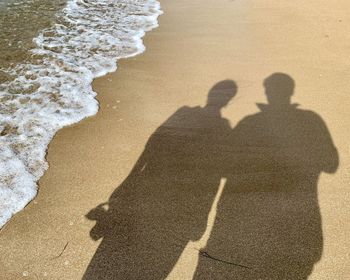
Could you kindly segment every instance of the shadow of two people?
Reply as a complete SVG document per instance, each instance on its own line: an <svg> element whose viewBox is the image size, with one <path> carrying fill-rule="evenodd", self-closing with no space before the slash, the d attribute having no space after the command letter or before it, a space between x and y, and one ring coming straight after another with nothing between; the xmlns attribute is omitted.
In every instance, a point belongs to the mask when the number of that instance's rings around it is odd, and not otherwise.
<svg viewBox="0 0 350 280"><path fill-rule="evenodd" d="M83 279L165 279L172 269L189 240L199 240L206 228L208 215L219 186L220 178L228 178L218 205L216 220L206 247L201 255L194 279L307 279L315 263L321 258L323 243L321 218L317 195L317 183L321 172L335 173L338 165L338 155L326 126L320 116L313 112L299 109L290 101L294 90L294 80L284 73L276 73L265 79L264 84L268 104L258 104L261 111L242 120L232 130L228 121L222 117L221 111L237 93L237 85L232 81L228 80L217 83L209 92L207 105L203 107L181 107L152 134L142 154L129 175L111 196L106 210L102 205L90 211L87 218L98 221L90 233L93 240L103 238L85 274Z"/></svg>

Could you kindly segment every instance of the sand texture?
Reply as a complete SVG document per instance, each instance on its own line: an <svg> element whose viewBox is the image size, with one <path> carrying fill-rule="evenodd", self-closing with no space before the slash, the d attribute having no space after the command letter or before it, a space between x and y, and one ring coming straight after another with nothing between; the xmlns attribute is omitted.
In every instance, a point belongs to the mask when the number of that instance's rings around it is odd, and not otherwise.
<svg viewBox="0 0 350 280"><path fill-rule="evenodd" d="M11 220L0 232L0 279L7 279L193 279L346 280L350 274L349 214L350 152L348 141L350 137L350 69L350 2L345 0L329 1L297 1L162 0L161 4L165 14L159 18L160 27L145 36L146 52L136 57L119 61L117 72L95 80L93 86L98 93L100 109L97 115L60 131L50 145L48 152L49 169L41 180L38 197Z"/></svg>

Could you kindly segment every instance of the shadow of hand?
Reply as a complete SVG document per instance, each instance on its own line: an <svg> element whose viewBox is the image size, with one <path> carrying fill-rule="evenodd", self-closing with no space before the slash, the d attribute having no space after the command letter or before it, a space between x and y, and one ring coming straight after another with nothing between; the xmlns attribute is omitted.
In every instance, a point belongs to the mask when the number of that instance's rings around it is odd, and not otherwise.
<svg viewBox="0 0 350 280"><path fill-rule="evenodd" d="M90 233L90 237L94 240L96 241L102 238L105 234L108 227L108 220L109 222L108 215L109 217L108 210L108 203L102 203L98 205L98 206L91 210L89 212L86 216L87 219L91 220L96 221L96 222L95 226L91 229Z"/></svg>

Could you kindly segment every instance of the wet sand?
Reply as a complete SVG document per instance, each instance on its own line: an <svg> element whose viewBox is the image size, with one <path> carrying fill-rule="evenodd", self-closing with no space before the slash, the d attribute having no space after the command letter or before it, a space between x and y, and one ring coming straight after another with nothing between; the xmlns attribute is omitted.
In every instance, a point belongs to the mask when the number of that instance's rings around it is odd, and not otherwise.
<svg viewBox="0 0 350 280"><path fill-rule="evenodd" d="M60 131L50 145L47 156L50 167L39 183L40 187L38 197L11 220L0 232L0 255L1 277L7 279L81 279L100 243L93 240L88 234L96 223L84 217L90 210L108 200L117 187L126 179L143 151L148 140L154 131L177 110L185 105L192 107L205 105L208 92L216 82L227 79L233 79L238 86L237 95L223 111L223 117L229 120L232 128L245 117L260 111L255 103L266 103L262 81L274 72L284 72L291 76L297 85L292 100L303 108L317 113L326 124L340 158L339 167L334 174L322 173L318 183L318 201L322 220L323 252L309 279L346 279L350 272L350 240L348 236L349 228L350 197L348 188L350 181L350 153L348 141L350 135L349 88L350 5L346 0L323 3L319 1L239 1L218 0L192 1L171 1L165 0L161 2L165 14L159 18L160 27L145 36L146 52L136 57L119 61L117 72L95 80L93 86L98 95L100 110L97 115ZM185 279L193 274L198 251L189 246L181 256L169 279Z"/></svg>

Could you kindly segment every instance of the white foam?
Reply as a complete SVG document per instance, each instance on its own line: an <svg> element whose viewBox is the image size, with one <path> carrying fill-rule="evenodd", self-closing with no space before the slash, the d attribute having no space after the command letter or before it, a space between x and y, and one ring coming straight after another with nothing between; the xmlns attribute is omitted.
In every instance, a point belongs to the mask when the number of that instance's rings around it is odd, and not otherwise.
<svg viewBox="0 0 350 280"><path fill-rule="evenodd" d="M91 86L92 80L97 77L116 70L116 59L137 55L145 50L141 39L147 31L158 26L157 17L161 14L159 2L155 0L102 0L98 1L84 0L69 0L66 7L57 17L57 22L54 27L43 31L34 41L37 47L32 50L33 57L31 61L7 70L7 74L11 75L14 79L0 85L0 227L6 223L14 213L18 212L35 197L37 190L36 183L48 167L45 157L47 146L54 135L60 128L77 122L84 118L95 114L98 109L98 104Z"/></svg>

